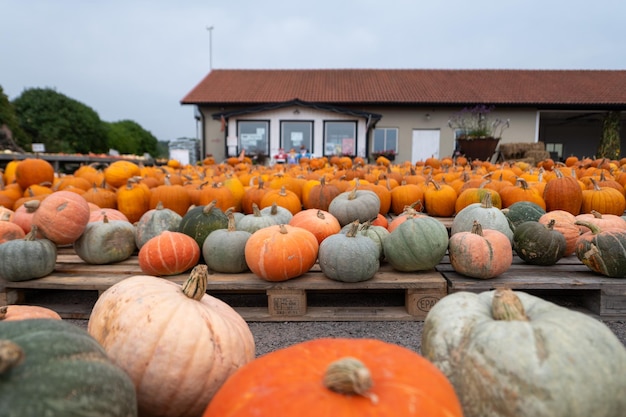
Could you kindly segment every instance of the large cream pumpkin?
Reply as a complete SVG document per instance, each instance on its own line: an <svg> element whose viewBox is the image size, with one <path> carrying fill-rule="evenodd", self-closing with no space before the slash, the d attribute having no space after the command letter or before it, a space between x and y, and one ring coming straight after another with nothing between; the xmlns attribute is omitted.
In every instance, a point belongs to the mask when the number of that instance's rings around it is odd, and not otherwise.
<svg viewBox="0 0 626 417"><path fill-rule="evenodd" d="M151 276L133 276L117 283L104 292L95 304L88 323L88 331L104 348L113 361L130 376L136 388L140 416L197 416L201 414L217 390L232 373L255 357L254 338L247 324L235 310L220 300L206 294L206 281L209 273L206 265L198 265L192 271L188 280L182 287L168 280Z"/></svg>
<svg viewBox="0 0 626 417"><path fill-rule="evenodd" d="M626 415L626 349L609 328L601 322L585 314L564 308L529 294L507 290L497 290L478 294L466 292L453 293L441 299L429 312L425 320L421 343L422 354L431 361L448 377L461 401L465 417L503 416L528 417L613 417Z"/></svg>

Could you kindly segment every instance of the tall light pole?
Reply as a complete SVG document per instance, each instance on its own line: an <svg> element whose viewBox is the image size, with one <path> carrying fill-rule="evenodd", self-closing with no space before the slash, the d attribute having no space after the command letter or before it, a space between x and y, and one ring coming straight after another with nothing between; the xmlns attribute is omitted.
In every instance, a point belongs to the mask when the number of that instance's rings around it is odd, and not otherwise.
<svg viewBox="0 0 626 417"><path fill-rule="evenodd" d="M209 32L209 60L210 72L212 69L212 32L214 28L215 27L211 26L206 28Z"/></svg>

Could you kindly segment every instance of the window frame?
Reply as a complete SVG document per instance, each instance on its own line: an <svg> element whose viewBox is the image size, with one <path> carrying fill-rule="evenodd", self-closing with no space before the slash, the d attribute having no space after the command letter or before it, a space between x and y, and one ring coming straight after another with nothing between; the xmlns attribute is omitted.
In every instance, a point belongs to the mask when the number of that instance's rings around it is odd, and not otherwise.
<svg viewBox="0 0 626 417"><path fill-rule="evenodd" d="M355 157L357 154L358 120L326 120L324 123L323 150L322 154L327 157L334 156L346 156ZM331 144L328 139L329 135L329 126L336 125L339 124L349 124L353 126L353 137L351 138L347 137L341 138L341 144L337 144L334 140ZM329 150L331 145L334 147L332 154ZM345 141L351 139L352 141L350 145ZM336 153L338 149L340 149L340 154ZM352 149L343 149L350 147ZM345 152L350 151L352 152Z"/></svg>
<svg viewBox="0 0 626 417"><path fill-rule="evenodd" d="M371 153L377 153L385 151L393 150L396 154L398 153L399 137L399 128L395 127L376 127L372 133L373 137L371 148ZM383 138L384 145L383 149L376 149L376 131L384 131L384 140ZM388 135L388 131L395 131L395 147L390 147L387 145Z"/></svg>
<svg viewBox="0 0 626 417"><path fill-rule="evenodd" d="M239 153L245 149L246 149L246 154L251 155L269 155L270 139L270 133L271 121L268 119L245 119L243 120L237 120L237 147ZM263 149L256 148L256 152L252 152L247 149L248 147L243 145L242 135L241 131L243 125L248 123L264 124L265 132L261 135L264 135L265 145ZM259 128L257 127L257 133ZM249 133L245 134L253 135Z"/></svg>

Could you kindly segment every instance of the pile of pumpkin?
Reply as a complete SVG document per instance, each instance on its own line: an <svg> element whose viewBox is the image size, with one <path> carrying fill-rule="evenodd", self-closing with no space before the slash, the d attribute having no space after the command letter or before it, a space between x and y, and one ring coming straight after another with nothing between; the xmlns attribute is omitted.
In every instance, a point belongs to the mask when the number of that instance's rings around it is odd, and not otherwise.
<svg viewBox="0 0 626 417"><path fill-rule="evenodd" d="M626 414L626 349L603 323L521 292L454 293L441 299L427 315L422 338L422 356L398 346L367 339L318 339L255 358L254 339L245 321L228 305L205 293L210 269L233 273L247 267L266 280L284 280L300 275L318 261L325 275L332 279L369 280L383 258L396 269L408 271L431 269L449 250L451 260L464 258L476 269L472 238L511 255L516 233L530 224L558 234L557 253L565 252L565 234L554 231L559 223L550 219L547 224L527 219L557 212L526 200L509 204L505 211L493 206L495 193L481 194L481 199L456 211L451 238L441 222L415 208L417 203L430 201L426 195L403 206L393 218L382 214L380 196L360 179L343 180L350 185L328 201L328 207L305 208L317 184L323 191L325 180L312 185L297 210L279 198L290 198L286 184L276 188L276 201L251 201L249 211L243 208L247 190L263 190L263 183L273 181L236 164L204 168L223 180L197 189L218 189L250 179L240 198L221 207L219 198L195 201L187 190L190 204L182 209L166 198L177 175L193 177L195 169L162 169L164 184L147 187L149 177L137 175L135 167L110 166L103 172L104 186L94 177L87 189L62 184L81 176L52 178L46 197L27 199L7 216L12 224L22 206L30 216L28 238L7 240L0 244L0 275L6 279L31 279L53 271L57 245L72 245L86 263L111 263L127 258L139 247L139 263L146 274L125 279L104 292L95 304L86 332L57 318L21 319L0 323L0 415L29 415L184 416L366 415L503 416L614 416ZM111 191L116 197L116 208L93 204L88 192L98 195ZM129 209L123 190L143 194L143 209ZM189 277L183 286L156 277L190 270ZM574 226L591 228L590 243L602 233L590 222ZM3 191L24 179L18 164L15 182L7 181ZM273 174L279 182L297 178L283 172ZM532 263L542 252L535 247L526 257ZM392 166L375 168L388 173L385 181L389 185ZM437 192L447 184L427 180ZM461 250L457 256L452 244L458 235ZM457 230L464 217L471 230ZM504 215L508 229L496 230ZM527 240L540 233L536 230L524 235ZM110 183L119 174L117 189ZM613 236L622 232L606 227ZM481 261L500 261L490 256Z"/></svg>

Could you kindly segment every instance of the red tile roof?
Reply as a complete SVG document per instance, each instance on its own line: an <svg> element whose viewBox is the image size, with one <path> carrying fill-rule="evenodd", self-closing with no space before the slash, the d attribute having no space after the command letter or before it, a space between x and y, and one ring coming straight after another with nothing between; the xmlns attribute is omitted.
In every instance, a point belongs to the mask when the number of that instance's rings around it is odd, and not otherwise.
<svg viewBox="0 0 626 417"><path fill-rule="evenodd" d="M407 69L320 69L298 70L260 70L218 69L212 71L182 99L181 104L234 104L277 103L296 99L316 103L449 104L482 103L520 105L592 105L626 106L626 70L469 70Z"/></svg>

